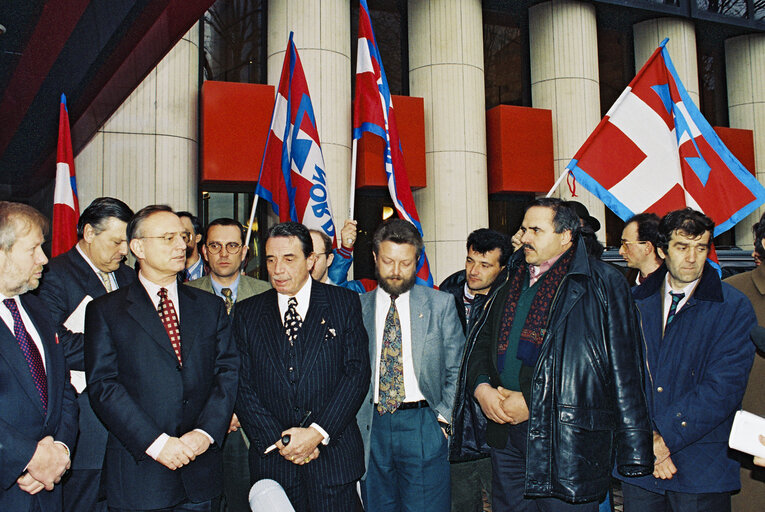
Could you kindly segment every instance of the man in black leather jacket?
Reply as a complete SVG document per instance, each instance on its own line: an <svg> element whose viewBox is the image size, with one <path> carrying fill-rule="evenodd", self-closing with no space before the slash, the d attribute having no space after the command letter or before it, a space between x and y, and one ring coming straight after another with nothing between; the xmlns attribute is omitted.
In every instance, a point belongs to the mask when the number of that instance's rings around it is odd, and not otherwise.
<svg viewBox="0 0 765 512"><path fill-rule="evenodd" d="M495 282L502 279L512 249L509 236L490 229L482 228L471 232L467 239L465 269L454 273L442 282L438 289L453 295L465 336L469 332L481 312L487 297ZM451 508L452 512L479 512L483 510L483 500L482 491L491 496L491 463L487 449L475 455L451 457L453 447L459 443L451 442L455 439L453 435L450 441ZM482 413L476 412L483 418Z"/></svg>
<svg viewBox="0 0 765 512"><path fill-rule="evenodd" d="M625 476L641 476L653 472L651 429L642 384L642 344L636 310L627 282L617 270L588 256L579 234L579 220L575 212L556 199L545 198L534 201L526 210L522 226L523 254L511 258L508 279L491 294L470 337L465 356L468 361L464 395L472 394L489 420L484 437L491 449L493 473L493 510L597 511L598 501L607 493L612 465ZM481 433L466 424L461 425L472 433L480 447ZM466 410L458 401L455 411Z"/></svg>

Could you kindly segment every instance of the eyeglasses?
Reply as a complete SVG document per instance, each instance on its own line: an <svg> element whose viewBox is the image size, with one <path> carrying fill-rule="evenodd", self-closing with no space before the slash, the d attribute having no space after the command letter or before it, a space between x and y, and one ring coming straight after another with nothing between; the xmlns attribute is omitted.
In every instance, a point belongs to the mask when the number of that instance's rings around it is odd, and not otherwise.
<svg viewBox="0 0 765 512"><path fill-rule="evenodd" d="M182 232L166 233L162 235L156 236L149 236L135 237L138 239L157 239L162 240L169 245L179 236L183 241L186 245L191 239L191 234L187 231Z"/></svg>
<svg viewBox="0 0 765 512"><path fill-rule="evenodd" d="M213 254L217 254L223 249L224 245L228 254L238 254L241 250L243 246L239 243L235 242L231 242L224 244L217 242L210 242L205 244L209 252Z"/></svg>
<svg viewBox="0 0 765 512"><path fill-rule="evenodd" d="M634 244L644 244L648 242L644 241L631 241L621 240L621 246L624 247L629 247L629 245Z"/></svg>

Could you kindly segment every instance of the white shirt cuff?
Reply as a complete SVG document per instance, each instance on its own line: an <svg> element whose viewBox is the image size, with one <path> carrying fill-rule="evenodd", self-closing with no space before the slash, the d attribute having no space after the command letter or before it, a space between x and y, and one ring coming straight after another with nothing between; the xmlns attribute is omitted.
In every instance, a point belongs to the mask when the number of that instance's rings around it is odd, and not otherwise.
<svg viewBox="0 0 765 512"><path fill-rule="evenodd" d="M167 442L170 438L169 434L163 433L147 448L145 453L153 459L156 460Z"/></svg>
<svg viewBox="0 0 765 512"><path fill-rule="evenodd" d="M63 442L54 440L54 444L59 444L63 446L66 450L67 452L67 456L71 458L71 452L68 446Z"/></svg>
<svg viewBox="0 0 765 512"><path fill-rule="evenodd" d="M323 440L321 442L322 445L328 445L330 439L328 433L321 427L317 424L316 423L312 423L309 427L313 428L323 436Z"/></svg>
<svg viewBox="0 0 765 512"><path fill-rule="evenodd" d="M213 438L205 431L201 429L198 428L193 430L202 434L207 437L210 443L210 444L214 444L215 442Z"/></svg>

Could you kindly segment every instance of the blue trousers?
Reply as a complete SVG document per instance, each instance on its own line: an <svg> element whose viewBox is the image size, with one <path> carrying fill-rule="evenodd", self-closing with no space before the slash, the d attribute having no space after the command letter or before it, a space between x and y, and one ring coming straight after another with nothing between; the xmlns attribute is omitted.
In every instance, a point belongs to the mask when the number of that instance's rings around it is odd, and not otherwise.
<svg viewBox="0 0 765 512"><path fill-rule="evenodd" d="M578 504L572 504L556 498L524 498L526 463L527 421L518 425L510 425L510 432L505 449L491 449L492 469L492 512L597 512L599 507L597 502Z"/></svg>
<svg viewBox="0 0 765 512"><path fill-rule="evenodd" d="M369 462L366 477L362 484L362 494L366 512L450 512L450 466L448 460L447 442L439 425L434 411L429 408L418 409L398 410L391 414L380 415L375 411L371 430Z"/></svg>
<svg viewBox="0 0 765 512"><path fill-rule="evenodd" d="M696 494L668 491L664 494L656 493L622 481L622 488L624 499L624 512L731 512L731 493L704 493Z"/></svg>

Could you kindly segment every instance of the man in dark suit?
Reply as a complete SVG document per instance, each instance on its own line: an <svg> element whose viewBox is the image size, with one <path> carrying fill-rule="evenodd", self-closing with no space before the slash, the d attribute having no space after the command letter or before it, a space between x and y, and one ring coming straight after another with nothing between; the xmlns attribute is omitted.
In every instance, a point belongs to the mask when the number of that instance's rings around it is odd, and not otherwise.
<svg viewBox="0 0 765 512"><path fill-rule="evenodd" d="M362 439L354 417L369 386L370 371L366 338L358 295L348 290L312 281L309 273L314 261L311 237L306 227L296 223L282 223L270 229L265 247L266 261L273 289L238 304L233 326L242 361L242 367L236 412L251 443L249 456L251 481L269 478L279 482L297 511L328 512L352 512L360 506L355 483L364 473ZM280 452L264 453L271 443L276 443ZM292 437L286 447L279 439L287 433Z"/></svg>
<svg viewBox="0 0 765 512"><path fill-rule="evenodd" d="M236 303L263 292L271 288L269 283L241 274L241 268L248 250L244 245L245 234L242 226L238 221L228 218L218 218L208 224L205 236L205 243L202 247L202 252L210 270L209 274L198 279L186 282L188 286L204 290L218 296L224 303L229 316L233 318ZM220 510L231 512L249 512L248 493L250 486L248 466L248 449L243 432L237 429L240 425L237 417L234 413L229 430L223 445L224 492Z"/></svg>
<svg viewBox="0 0 765 512"><path fill-rule="evenodd" d="M137 282L94 300L87 307L85 327L85 364L91 406L109 431L104 466L104 484L108 508L115 511L140 510L209 511L222 486L221 460L219 447L228 428L236 394L239 362L231 337L229 322L223 303L212 295L177 283L176 275L184 266L187 234L179 219L169 207L156 205L140 209L126 227L130 249L141 264Z"/></svg>
<svg viewBox="0 0 765 512"><path fill-rule="evenodd" d="M78 242L73 248L53 259L44 274L38 294L48 305L71 372L72 383L79 394L77 399L80 410L78 439L72 459L72 471L63 484L64 512L106 511L105 501L98 501L101 472L108 434L91 409L85 384L83 339L85 306L91 300L135 281L135 272L122 262L127 253L126 227L134 212L122 201L109 197L96 198L82 213L77 226Z"/></svg>
<svg viewBox="0 0 765 512"><path fill-rule="evenodd" d="M452 295L414 284L418 260L424 249L422 238L413 223L400 219L393 219L379 226L373 237L373 251L378 288L361 296L364 324L368 332L367 349L374 369L370 387L357 418L364 440L367 469L362 485L365 511L411 511L448 512L450 508L450 469L447 444L461 357L465 339Z"/></svg>
<svg viewBox="0 0 765 512"><path fill-rule="evenodd" d="M0 510L19 512L60 512L62 504L60 487L56 485L70 464L70 447L74 447L77 429L77 408L74 391L69 383L63 349L55 333L45 304L36 297L26 292L37 287L47 259L42 249L43 235L47 228L47 220L33 208L18 203L0 202L0 315L5 325L0 331Z"/></svg>

